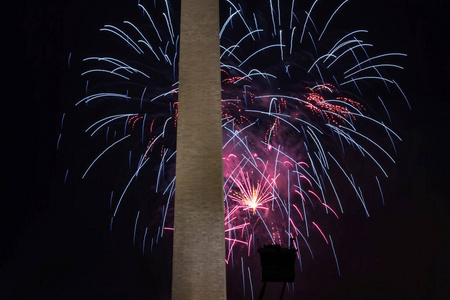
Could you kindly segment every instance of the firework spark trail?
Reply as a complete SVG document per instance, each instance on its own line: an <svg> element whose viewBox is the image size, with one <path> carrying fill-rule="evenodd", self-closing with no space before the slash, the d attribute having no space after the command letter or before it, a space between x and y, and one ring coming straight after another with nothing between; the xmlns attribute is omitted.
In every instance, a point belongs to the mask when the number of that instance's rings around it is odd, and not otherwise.
<svg viewBox="0 0 450 300"><path fill-rule="evenodd" d="M322 2L317 0L303 11L295 1L267 1L257 14L244 3L228 0L220 3L225 7L220 28L221 50L224 192L224 216L228 269L233 272L234 259L241 262L238 272L242 278L244 297L246 276L253 291L249 260L256 256L255 243L279 243L289 247L291 238L295 240L301 270L306 264L300 253L307 249L313 259L318 237L331 246L338 274L340 270L334 244L326 225L330 217L336 221L350 203L341 199L342 185L346 184L368 217L369 211L360 186L348 167L348 160L365 160L375 169L373 173L384 204L385 199L381 190L380 177L388 177L384 159L396 163L391 153L400 137L365 103L379 104L391 123L389 112L380 97L359 83L376 84L381 81L387 93L408 100L396 81L384 75L385 69L403 69L400 65L380 60L407 56L396 52L368 56L368 51L376 47L363 41L368 30L356 30L336 37L332 26L343 12L345 1L333 9L326 22L315 22L314 17L320 13ZM101 132L117 127L117 135L87 167L83 177L109 152L125 149L124 161L130 171L119 189L119 199L110 199L114 206L111 226L121 206L128 202L127 193L143 179L139 175L150 169L151 198L158 208L147 218L143 209L138 209L134 222L132 242L145 253L145 240L158 241L167 230L173 230L172 215L175 186L175 147L177 116L179 25L171 3L166 1L154 1L151 7L138 3L144 21L125 21L118 25L105 25L100 31L118 40L130 57L92 56L84 59L82 63L92 66L80 74L86 81L87 95L77 102L75 106L99 107L105 112L85 129L94 138ZM384 139L370 133L373 128L381 129L391 142L390 149L384 146ZM73 65L72 52L67 63ZM121 114L111 107L123 108ZM248 277L243 273L247 262Z"/></svg>

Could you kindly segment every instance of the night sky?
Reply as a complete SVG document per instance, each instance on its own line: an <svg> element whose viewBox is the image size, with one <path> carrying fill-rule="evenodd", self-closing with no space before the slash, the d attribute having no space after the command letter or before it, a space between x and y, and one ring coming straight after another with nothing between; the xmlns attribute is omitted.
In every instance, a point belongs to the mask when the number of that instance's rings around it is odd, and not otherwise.
<svg viewBox="0 0 450 300"><path fill-rule="evenodd" d="M171 285L167 274L151 268L152 259L142 257L129 241L129 232L109 231L110 212L107 195L93 193L105 184L100 178L80 185L64 184L65 158L56 148L62 116L82 94L83 82L76 67L68 68L68 57L70 52L78 59L91 54L95 49L98 30L105 23L122 20L138 11L133 1L117 0L67 1L24 1L4 12L15 17L5 28L7 32L3 45L7 52L3 57L6 64L3 102L7 105L3 112L5 122L1 142L3 153L1 212L0 294L3 299L166 299L162 291ZM400 64L406 68L396 78L412 105L412 111L401 101L390 110L394 129L404 140L398 147L397 165L389 168L390 180L384 187L386 206L372 209L370 219L362 213L343 218L340 225L347 236L336 245L342 276L321 274L321 266L309 274L301 274L304 284L297 294L300 299L448 299L450 282L448 185L450 181L448 147L448 115L450 111L449 75L450 59L446 45L449 34L446 0L361 1L354 0L341 13L350 16L342 26L354 23L370 32L370 39L381 52L397 51L409 54ZM156 256L169 260L167 249L160 247ZM84 149L82 144L68 155L75 156ZM80 137L74 131L74 139Z"/></svg>

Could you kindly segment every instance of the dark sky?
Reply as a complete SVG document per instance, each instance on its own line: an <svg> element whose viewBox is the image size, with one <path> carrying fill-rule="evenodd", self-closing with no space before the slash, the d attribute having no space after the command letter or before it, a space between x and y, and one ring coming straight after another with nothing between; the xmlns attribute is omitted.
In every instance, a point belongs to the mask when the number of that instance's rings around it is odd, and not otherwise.
<svg viewBox="0 0 450 300"><path fill-rule="evenodd" d="M5 75L7 79L3 98L5 121L1 142L4 154L1 182L2 195L1 218L0 293L4 299L73 299L77 298L122 299L152 299L153 291L146 282L157 277L160 287L168 283L148 266L153 262L142 259L126 238L126 233L110 233L108 204L102 199L95 203L80 196L94 186L87 184L81 191L71 185L61 189L64 176L63 157L56 149L62 114L69 108L66 99L75 100L79 94L80 81L74 71L67 68L68 54L75 51L80 57L88 54L94 38L101 26L111 20L120 20L136 11L131 1L68 1L23 1L9 11L16 19L5 26L7 33L3 48L7 48ZM402 64L406 69L397 79L412 104L412 111L400 105L391 113L394 120L393 128L402 136L404 142L398 147L399 158L396 167L392 169L391 181L385 190L386 207L376 211L369 220L363 216L342 220L349 237L337 247L337 253L344 253L340 259L342 278L303 274L306 288L301 294L307 299L448 299L450 283L448 205L449 163L447 143L448 130L450 62L446 42L449 32L446 0L380 1L365 1L362 5L355 0L344 13L349 14L348 23L358 22L371 32L371 40L384 51L399 51L409 54Z"/></svg>

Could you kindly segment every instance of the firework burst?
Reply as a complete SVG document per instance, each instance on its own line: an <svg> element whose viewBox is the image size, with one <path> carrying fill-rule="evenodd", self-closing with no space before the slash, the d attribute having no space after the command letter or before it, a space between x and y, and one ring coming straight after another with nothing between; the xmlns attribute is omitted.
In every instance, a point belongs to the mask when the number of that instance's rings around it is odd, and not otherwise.
<svg viewBox="0 0 450 300"><path fill-rule="evenodd" d="M326 225L330 219L338 221L346 206L355 206L351 200L343 200L342 194L354 199L368 217L370 212L359 181L370 181L379 188L380 178L389 176L383 166L386 160L394 162L395 142L401 138L377 115L379 110L390 118L382 99L374 90L400 97L404 95L397 83L384 75L387 69L402 69L400 65L382 62L406 55L401 53L371 54L373 45L363 41L367 30L357 30L340 34L331 29L347 0L333 7L327 18L316 23L315 18L321 10L330 11L330 7L317 0L303 8L295 1L265 1L263 7L228 0L221 2L221 52L224 188L224 217L227 252L228 273L242 277L242 284L231 288L242 290L241 297L252 298L255 275L250 273L258 260L256 248L263 244L279 244L285 247L291 247L291 239L298 252L299 266L302 270L306 252L312 261L316 250L325 244L336 260L336 272L340 272L332 237ZM111 193L112 225L121 208L130 201L127 197L131 190L146 184L144 200L139 202L134 220L133 243L141 248L143 254L150 252L167 231L173 230L172 212L175 189L175 175L178 75L179 8L166 1L155 1L146 5L137 4L141 15L138 22L125 21L118 25L106 25L100 30L120 43L121 58L109 56L93 56L83 59L87 69L81 75L86 78L86 95L75 105L93 107L100 115L85 130L93 137L106 133L106 145L85 169L82 178L88 177L90 172L108 152L122 153L128 171L122 176L127 179L113 188L119 192ZM369 161L370 170L364 177L355 177L349 167L351 161ZM348 190L355 192L349 196Z"/></svg>

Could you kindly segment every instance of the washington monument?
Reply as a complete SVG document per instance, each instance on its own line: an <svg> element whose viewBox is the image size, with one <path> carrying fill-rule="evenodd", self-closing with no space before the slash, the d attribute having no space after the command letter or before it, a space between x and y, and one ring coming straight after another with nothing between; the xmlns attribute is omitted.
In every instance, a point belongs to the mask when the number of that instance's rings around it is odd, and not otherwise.
<svg viewBox="0 0 450 300"><path fill-rule="evenodd" d="M178 118L177 131L176 186L174 224L172 300L226 300L225 248L224 231L222 144L220 58L219 27L219 0L181 0L179 90Z"/></svg>

